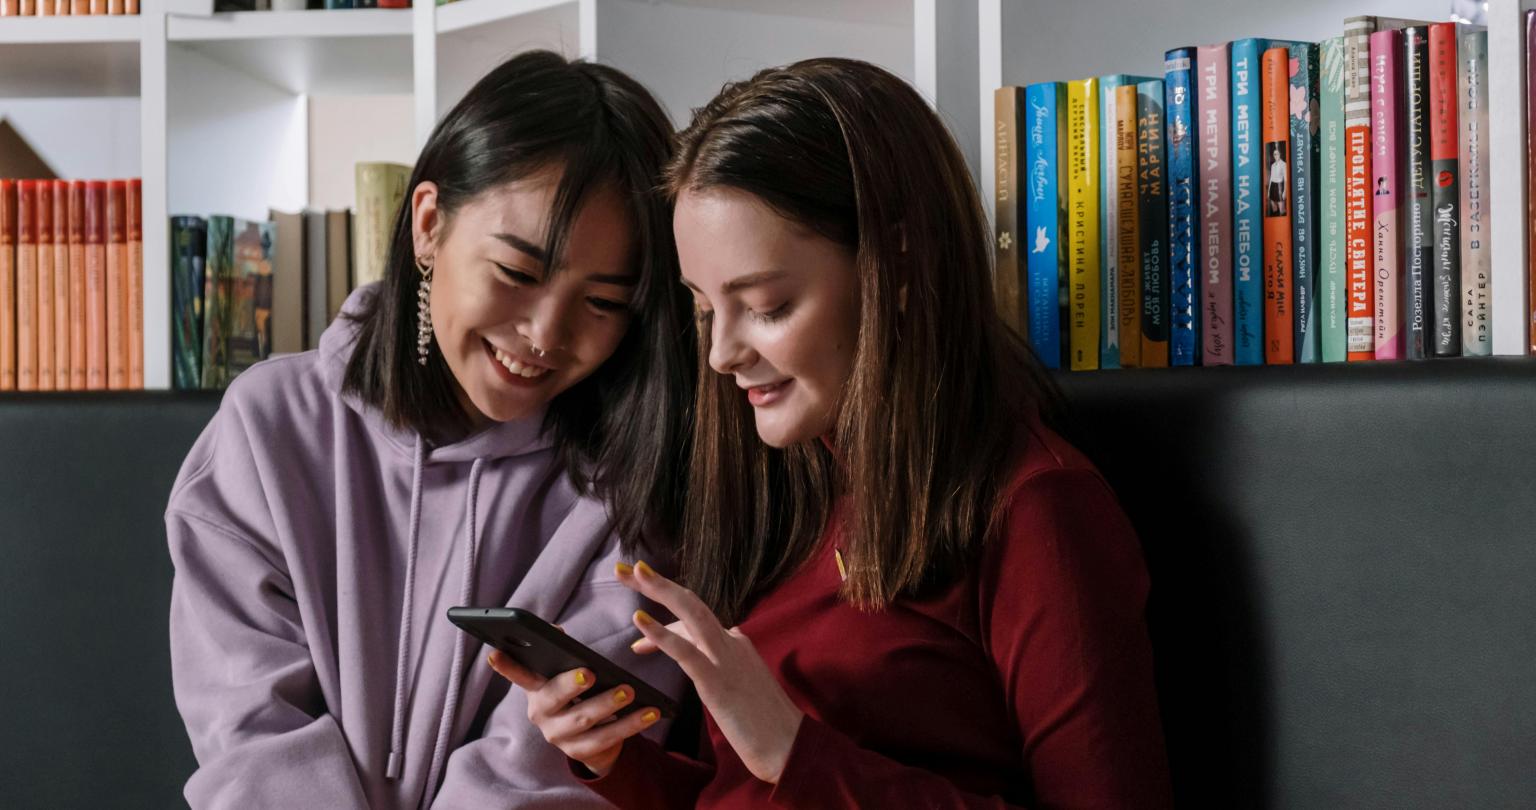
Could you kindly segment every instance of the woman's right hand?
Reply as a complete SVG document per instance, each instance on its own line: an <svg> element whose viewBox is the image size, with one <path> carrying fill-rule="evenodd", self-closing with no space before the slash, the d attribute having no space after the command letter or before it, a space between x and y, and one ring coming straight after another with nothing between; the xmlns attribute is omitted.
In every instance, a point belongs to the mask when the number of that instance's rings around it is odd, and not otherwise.
<svg viewBox="0 0 1536 810"><path fill-rule="evenodd" d="M606 776L619 756L624 740L645 730L659 719L659 711L653 708L643 708L615 721L614 714L635 700L635 691L626 684L574 703L596 682L591 670L578 669L547 679L523 667L501 652L493 651L487 660L492 669L527 693L528 717L541 731L545 739L571 759L580 763L598 777Z"/></svg>

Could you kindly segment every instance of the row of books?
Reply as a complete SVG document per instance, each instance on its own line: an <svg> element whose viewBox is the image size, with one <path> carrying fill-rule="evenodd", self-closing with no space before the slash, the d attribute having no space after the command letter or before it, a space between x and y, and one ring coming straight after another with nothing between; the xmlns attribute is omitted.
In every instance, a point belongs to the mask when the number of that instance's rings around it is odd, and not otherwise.
<svg viewBox="0 0 1536 810"><path fill-rule="evenodd" d="M143 276L141 180L82 181L0 179L0 391L115 390L143 388Z"/></svg>
<svg viewBox="0 0 1536 810"><path fill-rule="evenodd" d="M1257 38L1167 51L1162 78L1118 75L997 90L997 278L999 306L1048 366L1074 369L1303 363L1491 354L1491 306L1488 187L1487 33L1482 27L1355 16L1345 21L1344 35L1319 44Z"/></svg>
<svg viewBox="0 0 1536 810"><path fill-rule="evenodd" d="M114 15L139 14L139 0L0 0L0 16L55 16L78 15Z"/></svg>
<svg viewBox="0 0 1536 810"><path fill-rule="evenodd" d="M272 211L267 221L251 221L224 215L171 217L172 343L172 384L175 389L223 388L241 371L270 356L316 348L321 335L353 288L382 278L394 217L404 198L410 167L388 163L359 163L356 168L357 209L311 210L295 213Z"/></svg>

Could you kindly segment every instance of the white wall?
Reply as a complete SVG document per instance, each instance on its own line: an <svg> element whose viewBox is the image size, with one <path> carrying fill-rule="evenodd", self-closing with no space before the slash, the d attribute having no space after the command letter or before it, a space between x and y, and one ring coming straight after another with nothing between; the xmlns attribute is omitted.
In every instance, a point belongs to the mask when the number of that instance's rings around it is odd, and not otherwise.
<svg viewBox="0 0 1536 810"><path fill-rule="evenodd" d="M0 113L62 179L112 179L140 176L140 104L138 98L90 98L28 99L0 99Z"/></svg>
<svg viewBox="0 0 1536 810"><path fill-rule="evenodd" d="M367 161L388 161L413 166L417 155L414 143L412 94L396 95L332 96L312 96L308 98L309 144L309 205L314 208L328 210L355 206L355 163Z"/></svg>

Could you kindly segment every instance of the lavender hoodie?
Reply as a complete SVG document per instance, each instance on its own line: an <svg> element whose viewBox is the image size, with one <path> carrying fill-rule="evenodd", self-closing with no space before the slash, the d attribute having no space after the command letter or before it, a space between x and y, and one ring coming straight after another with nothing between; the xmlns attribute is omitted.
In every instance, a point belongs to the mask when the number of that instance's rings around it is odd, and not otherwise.
<svg viewBox="0 0 1536 810"><path fill-rule="evenodd" d="M578 495L560 468L537 417L491 427L458 443L438 447L386 424L377 411L340 392L343 369L354 344L355 326L340 318L322 335L320 350L266 361L238 376L186 460L170 497L165 520L175 569L170 621L174 692L199 763L184 792L193 808L575 808L607 804L573 779L565 759L526 718L525 695L490 672L483 649L445 620L453 605L516 605L563 625L566 631L667 692L678 694L682 674L662 656L639 658L626 647L636 635L628 621L639 600L612 577L619 550L600 501ZM354 312L367 288L353 294L345 309Z"/></svg>

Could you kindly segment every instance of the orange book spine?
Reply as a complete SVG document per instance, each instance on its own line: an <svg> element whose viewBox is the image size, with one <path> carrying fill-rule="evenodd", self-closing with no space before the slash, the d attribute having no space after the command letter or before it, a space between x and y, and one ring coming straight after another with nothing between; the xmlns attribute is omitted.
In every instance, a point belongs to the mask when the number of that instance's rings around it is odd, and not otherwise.
<svg viewBox="0 0 1536 810"><path fill-rule="evenodd" d="M106 266L107 387L113 391L127 388L127 294L125 184L120 179L107 182L105 218L106 222L105 258Z"/></svg>
<svg viewBox="0 0 1536 810"><path fill-rule="evenodd" d="M136 178L129 181L125 197L127 229L126 263L127 271L128 311L127 317L128 333L128 388L140 389L144 388L144 350L143 291L144 281L143 268L142 181Z"/></svg>
<svg viewBox="0 0 1536 810"><path fill-rule="evenodd" d="M125 12L125 8L123 0L109 0L108 7L108 13L112 15L123 15Z"/></svg>
<svg viewBox="0 0 1536 810"><path fill-rule="evenodd" d="M136 15L140 13L139 4L139 0L128 0L125 4L125 12L130 15Z"/></svg>
<svg viewBox="0 0 1536 810"><path fill-rule="evenodd" d="M103 390L107 389L108 343L108 307L106 285L107 281L106 212L107 183L100 181L90 181L86 184L84 210L84 231L87 367L86 386L88 390Z"/></svg>
<svg viewBox="0 0 1536 810"><path fill-rule="evenodd" d="M70 13L73 15L88 15L90 12L90 0L70 0Z"/></svg>
<svg viewBox="0 0 1536 810"><path fill-rule="evenodd" d="M41 0L38 4L37 14L40 16L50 16L55 14L55 0Z"/></svg>
<svg viewBox="0 0 1536 810"><path fill-rule="evenodd" d="M108 13L108 0L91 0L90 5L90 13L93 15L104 15Z"/></svg>
<svg viewBox="0 0 1536 810"><path fill-rule="evenodd" d="M53 270L54 266L53 221L53 180L42 180L37 183L36 195L37 205L35 217L36 223L37 259L36 286L37 386L39 390L50 391L55 389L54 344Z"/></svg>
<svg viewBox="0 0 1536 810"><path fill-rule="evenodd" d="M67 247L68 259L70 380L69 389L74 390L85 390L87 386L88 362L86 274L86 256L84 240L86 183L76 180L68 183L67 220Z"/></svg>
<svg viewBox="0 0 1536 810"><path fill-rule="evenodd" d="M21 16L37 16L37 0L20 0L20 5L19 12Z"/></svg>
<svg viewBox="0 0 1536 810"><path fill-rule="evenodd" d="M1265 364L1294 364L1294 331L1290 280L1292 276L1292 234L1289 123L1289 52L1284 46L1264 51L1261 70L1263 166L1263 210L1265 313Z"/></svg>
<svg viewBox="0 0 1536 810"><path fill-rule="evenodd" d="M36 321L37 299L36 180L19 180L17 184L17 270L16 274L17 390L32 391L37 390L37 326Z"/></svg>
<svg viewBox="0 0 1536 810"><path fill-rule="evenodd" d="M20 14L20 0L0 0L0 16L15 16Z"/></svg>
<svg viewBox="0 0 1536 810"><path fill-rule="evenodd" d="M54 333L53 340L55 389L66 390L71 387L70 344L68 213L68 182L55 179L52 183L53 259L53 301Z"/></svg>
<svg viewBox="0 0 1536 810"><path fill-rule="evenodd" d="M14 180L0 178L0 391L16 390L16 328L15 275L17 217L16 212L16 185Z"/></svg>

